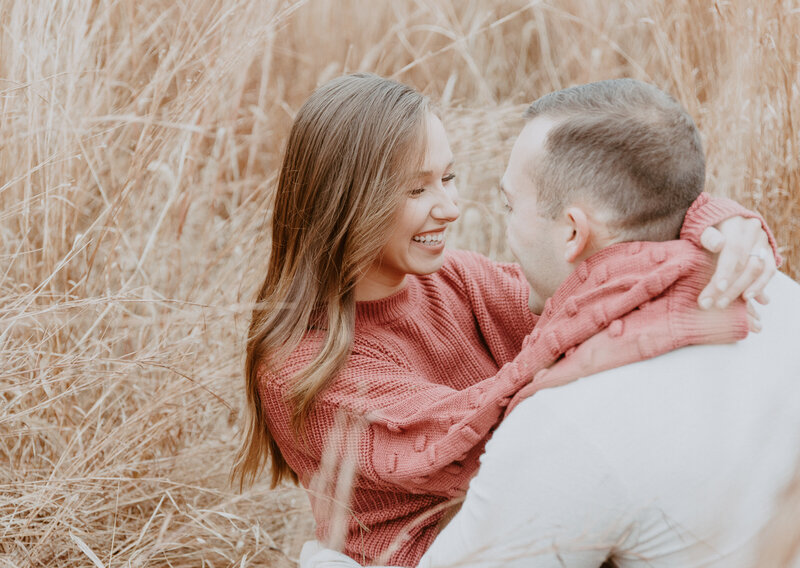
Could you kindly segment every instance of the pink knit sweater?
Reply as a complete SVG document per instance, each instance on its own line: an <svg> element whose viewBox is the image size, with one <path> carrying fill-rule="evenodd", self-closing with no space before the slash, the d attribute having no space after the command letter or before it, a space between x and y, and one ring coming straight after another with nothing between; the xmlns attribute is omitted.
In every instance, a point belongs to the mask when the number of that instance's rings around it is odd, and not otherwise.
<svg viewBox="0 0 800 568"><path fill-rule="evenodd" d="M732 341L746 335L747 324L741 305L722 313L696 310L696 299L712 271L707 255L685 240L662 243L625 243L612 247L585 261L548 304L539 320L527 310L528 287L518 265L495 263L475 253L449 251L443 268L431 275L409 276L406 288L385 299L357 304L355 339L346 367L319 398L308 422L307 441L298 441L290 425L290 409L284 399L292 376L309 364L320 344L320 332L311 331L279 371L261 367L261 398L268 425L286 459L309 492L319 540L365 564L376 562L404 566L415 566L434 538L448 500L464 494L485 444L514 396L562 383L602 368L647 358L692 343ZM688 212L682 236L697 243L702 229L732 215L753 215L728 200L709 200L705 193ZM578 347L592 336L600 336L602 351L614 353L612 360Z"/></svg>

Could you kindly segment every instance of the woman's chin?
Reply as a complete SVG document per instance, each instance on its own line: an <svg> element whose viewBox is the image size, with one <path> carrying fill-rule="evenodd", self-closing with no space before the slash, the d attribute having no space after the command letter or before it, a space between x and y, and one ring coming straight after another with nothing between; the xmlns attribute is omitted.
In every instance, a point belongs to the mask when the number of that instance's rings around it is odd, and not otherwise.
<svg viewBox="0 0 800 568"><path fill-rule="evenodd" d="M411 273L417 275L424 275L436 272L441 268L444 262L444 254L442 253L436 257L422 261L415 262L412 267Z"/></svg>

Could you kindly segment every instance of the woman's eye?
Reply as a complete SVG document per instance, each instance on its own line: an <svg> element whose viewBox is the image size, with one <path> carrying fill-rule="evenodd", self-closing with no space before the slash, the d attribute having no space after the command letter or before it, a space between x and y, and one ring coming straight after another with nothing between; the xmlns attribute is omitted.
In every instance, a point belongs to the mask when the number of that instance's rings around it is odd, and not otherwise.
<svg viewBox="0 0 800 568"><path fill-rule="evenodd" d="M423 187L419 187L421 188L417 188L410 190L409 194L412 196L418 196L425 192L425 188Z"/></svg>
<svg viewBox="0 0 800 568"><path fill-rule="evenodd" d="M456 174L455 173L451 173L446 175L442 178L442 183L447 183L455 179L456 178Z"/></svg>

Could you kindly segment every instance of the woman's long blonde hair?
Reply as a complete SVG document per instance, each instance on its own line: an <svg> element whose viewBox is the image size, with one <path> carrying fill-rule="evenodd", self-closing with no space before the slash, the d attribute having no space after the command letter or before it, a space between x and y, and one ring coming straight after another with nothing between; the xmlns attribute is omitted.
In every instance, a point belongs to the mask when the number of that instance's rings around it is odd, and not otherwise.
<svg viewBox="0 0 800 568"><path fill-rule="evenodd" d="M315 327L325 332L319 352L306 368L292 378L288 397L294 430L300 434L316 397L344 366L352 346L355 318L355 285L361 275L378 258L410 173L421 163L425 145L425 121L429 106L426 98L406 85L372 75L356 74L333 79L316 90L299 110L290 133L276 191L272 219L272 242L267 274L257 296L247 339L245 370L248 423L232 474L241 487L253 481L270 457L273 487L286 477L297 483L297 475L288 465L269 430L259 395L259 371L262 364L275 373L309 330Z"/></svg>

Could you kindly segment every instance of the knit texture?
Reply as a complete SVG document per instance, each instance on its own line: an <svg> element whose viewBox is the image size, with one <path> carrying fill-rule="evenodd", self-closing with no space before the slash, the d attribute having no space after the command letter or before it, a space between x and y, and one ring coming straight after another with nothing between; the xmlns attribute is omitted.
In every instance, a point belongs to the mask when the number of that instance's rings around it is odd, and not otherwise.
<svg viewBox="0 0 800 568"><path fill-rule="evenodd" d="M415 565L434 538L448 499L464 495L484 447L514 396L528 386L523 395L612 366L633 362L686 344L731 341L746 335L746 318L740 303L723 312L698 310L695 299L711 274L709 257L685 241L664 243L627 243L610 247L584 263L547 304L540 321L527 310L528 286L518 266L495 263L473 252L448 252L443 268L430 276L408 276L406 288L385 299L357 304L355 339L346 367L318 399L308 422L307 440L298 440L290 425L291 410L284 399L292 377L312 360L320 345L322 331L310 331L282 368L274 372L261 365L261 398L270 431L309 495L317 525L317 538L332 548L340 548L363 564ZM705 199L685 220L687 237L698 241L712 200ZM754 215L739 207L722 204L711 216L742 214ZM588 339L605 341L600 351L614 353L613 358L598 356Z"/></svg>
<svg viewBox="0 0 800 568"><path fill-rule="evenodd" d="M537 327L525 340L522 353L529 353L534 380L516 393L506 411L510 412L523 399L542 389L562 385L584 376L637 361L648 359L687 345L731 342L746 337L748 330L745 301L737 299L730 310L697 310L697 298L710 279L715 265L708 254L686 241L677 240L665 242L626 242L607 247L582 263L547 301ZM589 315L581 323L571 324L580 313Z"/></svg>
<svg viewBox="0 0 800 568"><path fill-rule="evenodd" d="M712 197L704 191L693 203L688 211L680 233L680 238L694 243L702 248L700 241L700 236L705 229L731 217L738 216L758 219L767 235L778 268L782 265L783 260L778 251L777 242L762 216L755 212L748 210L736 202L726 198Z"/></svg>
<svg viewBox="0 0 800 568"><path fill-rule="evenodd" d="M528 285L517 265L495 263L473 252L448 251L443 267L433 275L409 276L405 289L385 299L357 303L356 330L353 347L345 369L319 398L308 421L307 444L298 443L290 425L290 409L284 399L292 375L307 365L320 345L319 333L310 333L278 374L262 369L261 396L268 425L286 459L309 492L320 541L344 551L365 565L391 549L386 564L414 566L432 541L445 504L453 496L462 495L476 469L490 430L499 422L504 402L529 379L511 362L538 319L527 309ZM344 508L335 496L343 494ZM336 533L343 526L345 535Z"/></svg>

